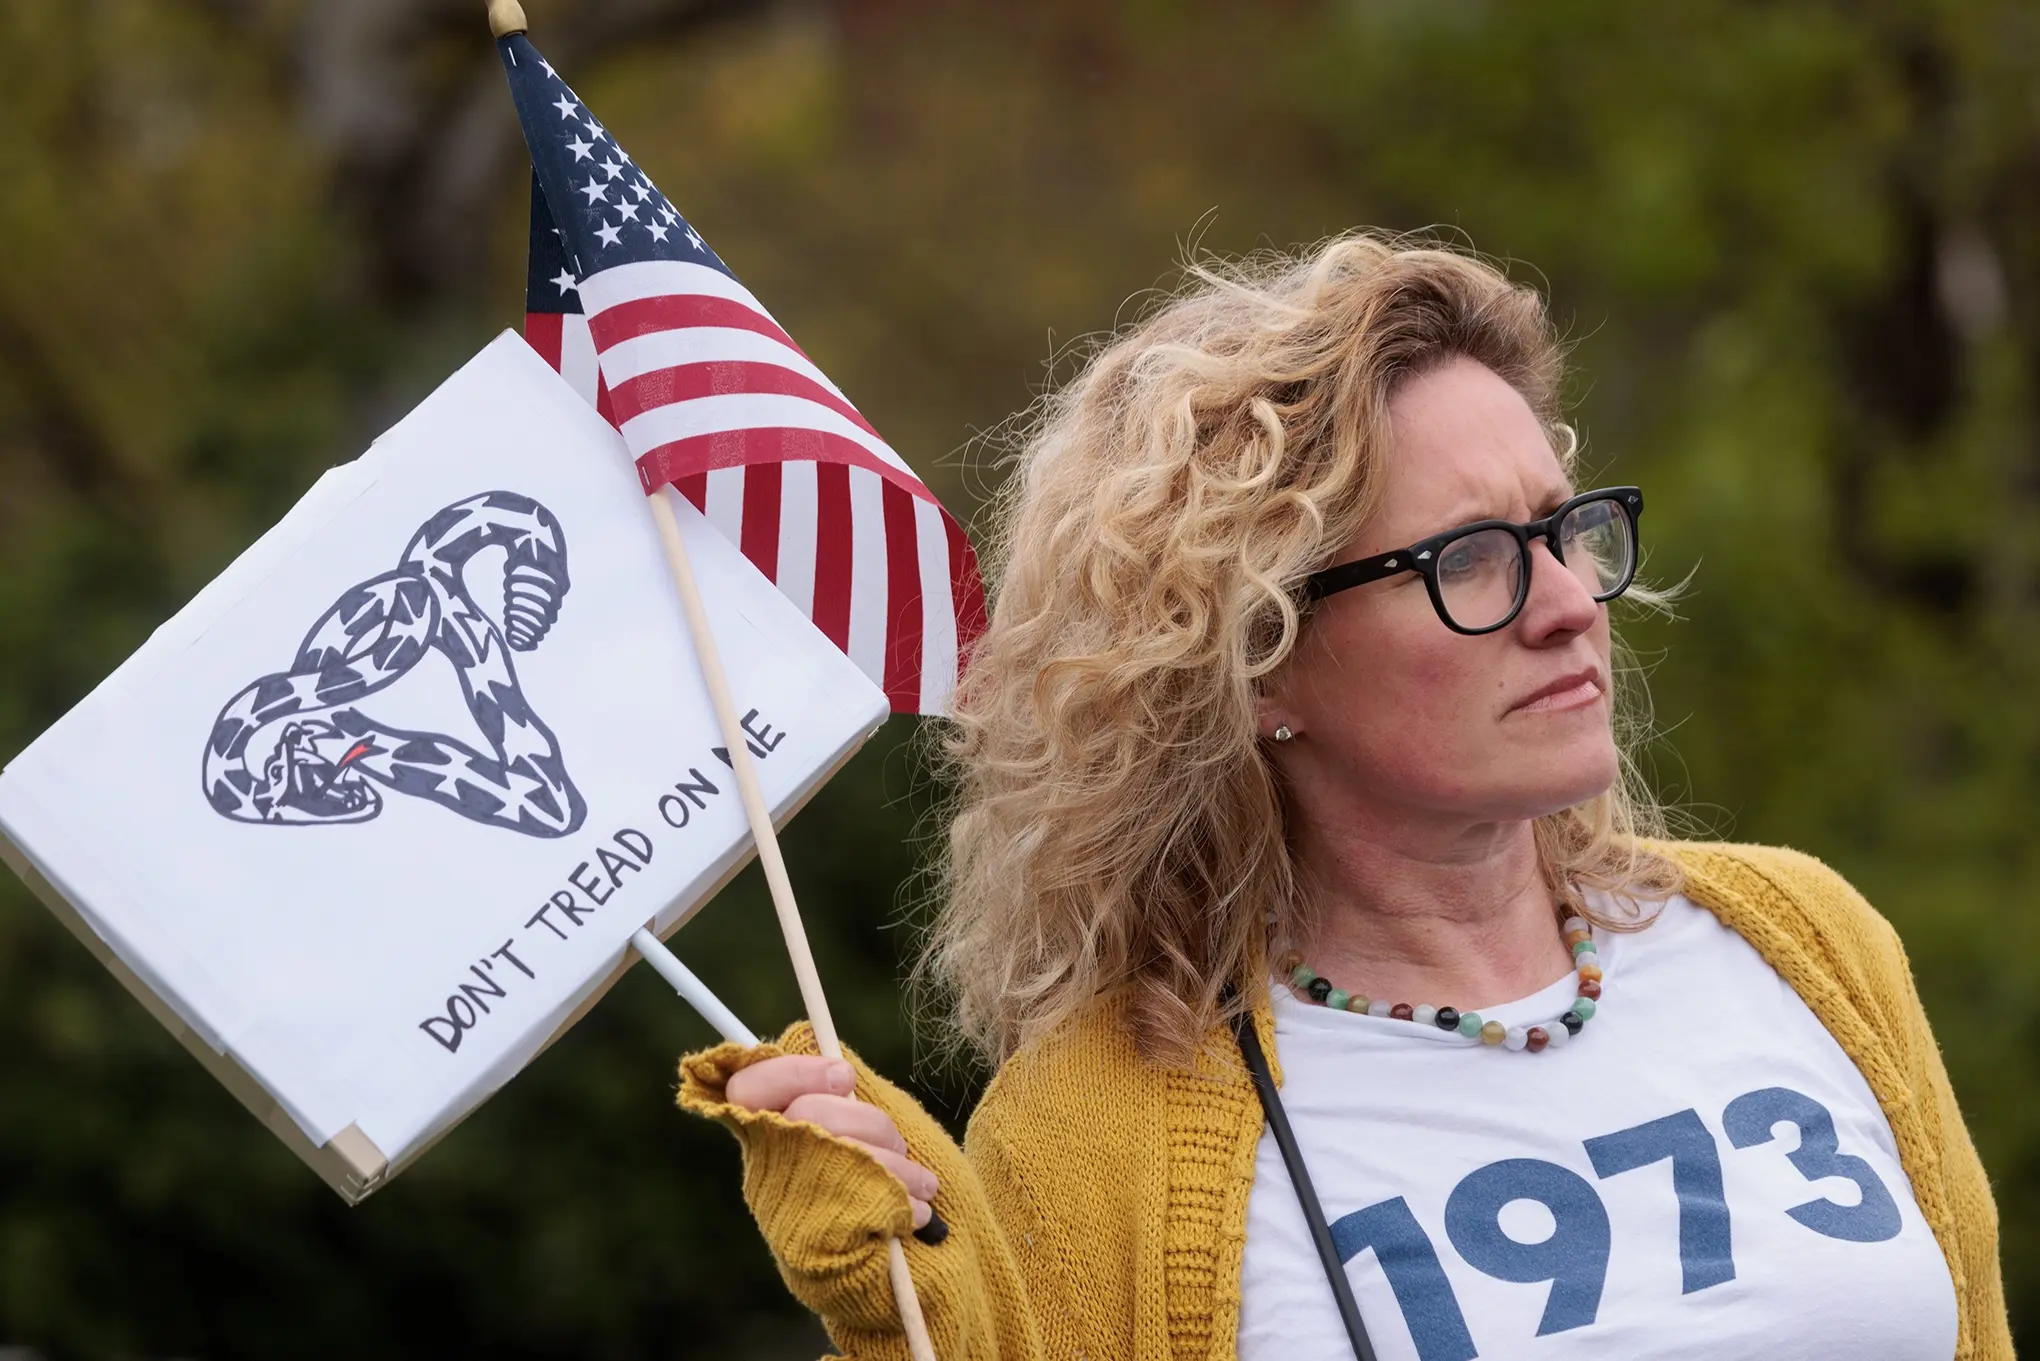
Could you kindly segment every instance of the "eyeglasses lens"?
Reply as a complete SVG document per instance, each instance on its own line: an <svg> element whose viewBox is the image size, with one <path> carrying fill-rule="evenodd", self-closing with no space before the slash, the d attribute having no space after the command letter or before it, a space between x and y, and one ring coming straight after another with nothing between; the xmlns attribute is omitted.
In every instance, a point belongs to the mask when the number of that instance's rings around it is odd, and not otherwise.
<svg viewBox="0 0 2040 1361"><path fill-rule="evenodd" d="M1506 530L1479 530L1448 542L1438 553L1436 576L1439 596L1454 623L1462 628L1478 630L1492 627L1508 617L1517 604L1523 566L1521 549L1516 538Z"/></svg>
<svg viewBox="0 0 2040 1361"><path fill-rule="evenodd" d="M1559 526L1560 554L1568 567L1597 599L1608 599L1625 587L1633 572L1636 548L1631 522L1614 500L1596 500L1582 504L1570 512Z"/></svg>

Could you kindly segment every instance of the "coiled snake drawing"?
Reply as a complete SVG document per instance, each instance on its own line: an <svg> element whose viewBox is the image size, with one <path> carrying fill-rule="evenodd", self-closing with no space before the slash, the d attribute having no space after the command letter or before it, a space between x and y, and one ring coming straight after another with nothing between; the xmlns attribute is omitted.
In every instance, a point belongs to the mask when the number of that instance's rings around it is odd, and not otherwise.
<svg viewBox="0 0 2040 1361"><path fill-rule="evenodd" d="M396 567L349 588L312 626L287 670L261 677L237 693L221 710L205 748L204 793L217 813L238 821L288 825L363 822L380 815L384 789L429 800L477 822L540 837L560 837L581 827L586 803L569 776L556 738L526 701L509 654L535 650L556 621L569 584L564 532L551 511L525 495L493 490L449 505L418 528ZM356 706L409 672L432 649L451 662L488 753L442 733L401 730L380 723ZM470 595L463 571L475 555L490 547L506 550L500 628Z"/></svg>

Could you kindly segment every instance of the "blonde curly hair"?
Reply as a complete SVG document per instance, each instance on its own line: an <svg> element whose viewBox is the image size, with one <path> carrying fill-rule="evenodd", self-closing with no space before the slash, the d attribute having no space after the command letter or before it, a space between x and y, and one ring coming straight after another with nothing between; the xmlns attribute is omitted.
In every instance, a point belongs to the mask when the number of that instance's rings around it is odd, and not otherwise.
<svg viewBox="0 0 2040 1361"><path fill-rule="evenodd" d="M1308 940L1313 916L1285 839L1282 789L1255 733L1257 685L1289 656L1305 623L1299 584L1351 541L1377 501L1390 398L1400 383L1454 356L1485 364L1526 398L1570 474L1578 448L1558 409L1563 353L1539 295L1476 256L1435 243L1352 232L1305 252L1188 265L1186 287L1099 348L1079 375L1032 410L985 542L996 603L961 679L943 753L955 791L923 973L953 1000L955 1034L995 1064L1098 998L1119 995L1140 1052L1158 1061L1185 1061L1222 1013L1228 984L1241 1007L1263 995L1268 937ZM1662 831L1662 815L1638 782L1625 738L1624 777L1608 794L1537 821L1536 839L1548 883L1578 911L1582 884L1659 897L1676 889L1678 870L1639 841Z"/></svg>

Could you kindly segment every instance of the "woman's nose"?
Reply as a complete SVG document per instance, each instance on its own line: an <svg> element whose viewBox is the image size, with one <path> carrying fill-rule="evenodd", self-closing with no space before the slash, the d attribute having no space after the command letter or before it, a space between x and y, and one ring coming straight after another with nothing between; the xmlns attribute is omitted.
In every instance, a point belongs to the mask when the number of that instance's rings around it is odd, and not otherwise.
<svg viewBox="0 0 2040 1361"><path fill-rule="evenodd" d="M1557 556L1548 539L1538 538L1531 543L1531 586L1519 623L1533 638L1558 633L1570 634L1585 631L1598 621L1601 606L1583 581Z"/></svg>

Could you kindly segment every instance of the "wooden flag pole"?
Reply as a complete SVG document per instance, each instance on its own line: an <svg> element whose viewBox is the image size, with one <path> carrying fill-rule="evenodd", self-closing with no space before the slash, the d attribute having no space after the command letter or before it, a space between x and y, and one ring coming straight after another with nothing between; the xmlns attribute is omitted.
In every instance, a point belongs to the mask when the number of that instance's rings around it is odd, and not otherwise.
<svg viewBox="0 0 2040 1361"><path fill-rule="evenodd" d="M673 493L663 486L648 498L728 754L773 903L820 1052L829 1059L841 1058L841 1047L817 971L748 743L748 734L743 730L669 496Z"/></svg>
<svg viewBox="0 0 2040 1361"><path fill-rule="evenodd" d="M500 39L515 33L523 33L528 31L527 19L518 0L488 0L487 8L493 36Z"/></svg>
<svg viewBox="0 0 2040 1361"><path fill-rule="evenodd" d="M842 1052L755 769L670 502L670 491L662 487L649 497L653 516L678 591L758 853L819 1051L827 1058L841 1059ZM887 1244L891 1284L913 1361L937 1361L901 1243L892 1237ZM499 39L529 30L518 0L488 0L488 14L493 35ZM686 997L678 975L693 976L661 948L654 954L639 947ZM660 966L663 953L678 974ZM656 944L649 932L639 932Z"/></svg>
<svg viewBox="0 0 2040 1361"><path fill-rule="evenodd" d="M661 487L648 498L726 747L785 942L821 1055L840 1060L842 1052L754 764L672 506L670 488ZM887 1244L892 1286L913 1361L937 1361L901 1243L894 1237Z"/></svg>

